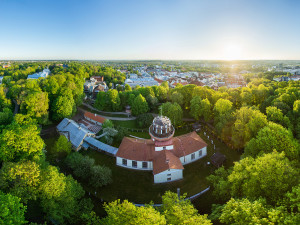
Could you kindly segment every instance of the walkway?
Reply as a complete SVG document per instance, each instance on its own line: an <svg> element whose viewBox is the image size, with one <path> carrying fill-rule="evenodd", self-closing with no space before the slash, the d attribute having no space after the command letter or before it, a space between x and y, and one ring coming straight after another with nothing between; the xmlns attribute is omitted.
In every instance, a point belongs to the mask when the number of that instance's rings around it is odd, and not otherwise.
<svg viewBox="0 0 300 225"><path fill-rule="evenodd" d="M115 156L118 150L118 148L116 148L112 146L111 146L99 141L96 139L92 137L87 137L84 139L84 143L85 141L90 147L95 149L98 150L103 151L112 155Z"/></svg>
<svg viewBox="0 0 300 225"><path fill-rule="evenodd" d="M16 100L13 99L13 101L15 105L15 107L13 115L17 114L19 110L19 105L18 105Z"/></svg>
<svg viewBox="0 0 300 225"><path fill-rule="evenodd" d="M103 117L103 118L111 120L124 121L136 120L136 117L112 117L106 116L99 114L99 116ZM83 103L84 106L86 106L91 109L100 113L105 113L102 111L98 110L91 106L88 107L88 106ZM83 109L79 107L77 108L85 112L86 110ZM108 113L107 111L106 113Z"/></svg>
<svg viewBox="0 0 300 225"><path fill-rule="evenodd" d="M187 198L184 199L186 200L188 200L192 201L200 196L210 190L210 185L209 187L198 193L194 195ZM139 207L143 207L147 204L134 204L133 202L134 205ZM161 204L154 204L151 206L155 207L159 207L163 205Z"/></svg>

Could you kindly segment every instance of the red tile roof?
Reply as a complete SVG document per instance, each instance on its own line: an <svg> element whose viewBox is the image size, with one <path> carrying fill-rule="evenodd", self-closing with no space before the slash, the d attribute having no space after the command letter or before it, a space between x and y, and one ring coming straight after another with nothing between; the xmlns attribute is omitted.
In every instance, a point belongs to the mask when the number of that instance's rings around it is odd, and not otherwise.
<svg viewBox="0 0 300 225"><path fill-rule="evenodd" d="M169 169L184 169L184 168L179 158L174 155L171 151L167 150L162 150L164 151L160 151L153 160L153 173L154 175L160 173Z"/></svg>
<svg viewBox="0 0 300 225"><path fill-rule="evenodd" d="M201 149L207 145L200 137L196 132L192 132L187 134L171 138L169 145L173 144L174 149L172 150L155 151L155 146L165 146L166 142L158 143L159 142L154 142L150 139L139 139L124 137L117 153L116 156L119 157L131 160L142 161L155 161L159 162L157 158L162 153L160 152L166 151L170 153L179 160L179 158L183 156L188 155ZM171 157L170 154L166 156ZM157 170L154 167L153 170Z"/></svg>
<svg viewBox="0 0 300 225"><path fill-rule="evenodd" d="M84 115L84 117L89 118L92 120L96 121L100 123L103 123L106 119L96 114L94 114L90 112L85 112Z"/></svg>

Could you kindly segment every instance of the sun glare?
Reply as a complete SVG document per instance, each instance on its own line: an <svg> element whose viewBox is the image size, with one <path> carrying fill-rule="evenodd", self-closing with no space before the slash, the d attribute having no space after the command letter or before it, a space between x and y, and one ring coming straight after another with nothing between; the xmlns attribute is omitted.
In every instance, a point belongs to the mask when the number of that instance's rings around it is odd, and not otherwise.
<svg viewBox="0 0 300 225"><path fill-rule="evenodd" d="M242 55L242 49L240 45L235 43L229 43L225 45L223 51L223 59L226 60L237 60L241 59Z"/></svg>

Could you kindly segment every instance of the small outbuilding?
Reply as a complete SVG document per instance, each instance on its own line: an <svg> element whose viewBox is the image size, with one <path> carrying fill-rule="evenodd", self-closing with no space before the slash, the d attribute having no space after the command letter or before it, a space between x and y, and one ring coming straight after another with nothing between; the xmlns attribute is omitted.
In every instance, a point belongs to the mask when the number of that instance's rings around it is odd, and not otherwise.
<svg viewBox="0 0 300 225"><path fill-rule="evenodd" d="M222 154L219 152L215 153L211 156L211 163L218 168L221 166L222 166L226 159L226 156Z"/></svg>

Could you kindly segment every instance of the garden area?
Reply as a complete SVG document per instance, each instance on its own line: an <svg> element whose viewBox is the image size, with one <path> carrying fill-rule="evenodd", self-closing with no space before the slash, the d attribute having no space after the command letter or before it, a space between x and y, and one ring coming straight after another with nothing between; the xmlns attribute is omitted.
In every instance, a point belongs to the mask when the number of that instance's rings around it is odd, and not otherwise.
<svg viewBox="0 0 300 225"><path fill-rule="evenodd" d="M226 156L226 160L224 166L228 168L233 165L233 161L239 161L240 155L237 151L232 149L211 135L209 130L204 125L198 135L208 144L207 151L207 156L197 161L184 166L183 176L183 180L162 184L154 184L152 171L143 171L128 169L122 167L116 166L116 162L114 157L90 149L86 151L82 150L79 152L95 160L95 164L108 167L112 172L112 183L96 189L83 182L80 183L95 203L95 210L101 214L103 213L102 202L110 202L117 199L126 200L136 203L141 204L153 202L154 203L161 203L161 196L168 190L176 192L179 187L182 194L186 193L188 197L200 192L209 186L206 177L212 173L216 168L212 165L208 165L211 156L216 152L220 152ZM192 202L203 213L209 213L211 209L211 202L216 202L210 191ZM131 121L113 121L114 126L129 128L134 129L139 129L135 120ZM182 135L192 131L191 122L186 122L183 128L176 129L175 136ZM53 135L44 139L47 147L48 157L51 157L51 147L57 138L57 136ZM148 139L150 136L146 128L144 132L130 131L129 134L136 137ZM53 163L57 163L64 173L71 173L62 162L52 161ZM113 143L117 148L120 143Z"/></svg>

